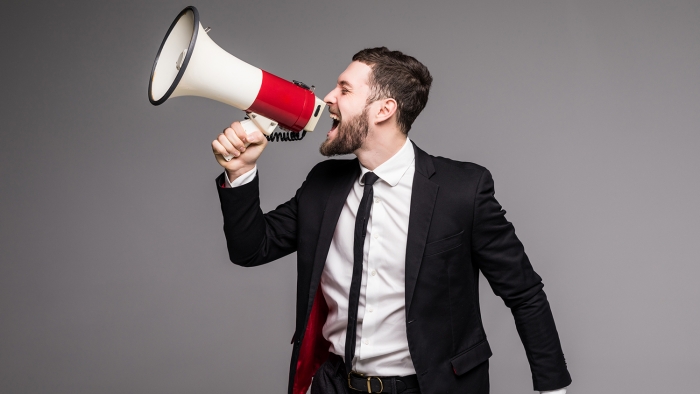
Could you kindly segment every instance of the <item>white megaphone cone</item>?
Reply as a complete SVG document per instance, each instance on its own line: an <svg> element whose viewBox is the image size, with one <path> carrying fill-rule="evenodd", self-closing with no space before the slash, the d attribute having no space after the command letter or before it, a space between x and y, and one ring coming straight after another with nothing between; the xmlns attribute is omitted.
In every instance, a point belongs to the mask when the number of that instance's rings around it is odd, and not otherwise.
<svg viewBox="0 0 700 394"><path fill-rule="evenodd" d="M156 56L149 81L149 100L154 105L160 105L170 97L187 96L195 96L204 97L225 103L245 111L249 114L250 118L240 123L248 133L258 129L269 136L277 125L284 129L297 133L301 131L313 131L326 104L314 94L306 85L296 82L292 83L251 65L224 51L208 36L207 31L201 26L197 9L191 6L181 11L169 28Z"/></svg>

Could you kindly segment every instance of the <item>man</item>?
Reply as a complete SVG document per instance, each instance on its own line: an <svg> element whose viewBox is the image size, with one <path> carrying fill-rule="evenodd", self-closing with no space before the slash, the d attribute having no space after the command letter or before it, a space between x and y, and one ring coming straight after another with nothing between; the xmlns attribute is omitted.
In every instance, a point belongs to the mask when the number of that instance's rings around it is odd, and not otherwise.
<svg viewBox="0 0 700 394"><path fill-rule="evenodd" d="M414 58L382 47L359 51L337 81L336 87L324 98L334 123L319 151L326 156L355 153L357 160L327 160L315 166L293 198L265 215L260 211L256 162L267 142L259 132L248 135L236 121L211 144L217 160L226 170L217 180L229 255L234 264L255 267L297 251L298 271L296 328L289 381L290 394L316 393L384 392L389 393L489 393L488 362L491 353L481 321L478 298L478 271L482 272L494 290L511 309L530 364L535 391L563 393L571 381L540 277L534 272L515 233L494 196L493 182L489 171L477 165L431 156L416 147L406 136L413 122L426 105L432 78L426 67ZM226 163L225 155L232 155L236 158Z"/></svg>

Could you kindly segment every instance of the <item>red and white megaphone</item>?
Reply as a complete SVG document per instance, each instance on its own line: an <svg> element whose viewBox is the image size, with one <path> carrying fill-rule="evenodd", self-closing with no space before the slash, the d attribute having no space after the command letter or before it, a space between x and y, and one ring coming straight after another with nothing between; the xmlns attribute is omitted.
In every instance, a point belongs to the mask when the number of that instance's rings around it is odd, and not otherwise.
<svg viewBox="0 0 700 394"><path fill-rule="evenodd" d="M149 83L148 93L150 102L154 105L160 105L170 97L187 96L195 96L204 97L225 103L248 112L249 118L240 123L248 133L258 129L268 137L278 125L282 128L297 133L303 131L313 131L325 107L323 100L319 99L309 87L299 82L292 83L242 61L219 47L207 34L208 30L201 26L197 9L191 6L181 11L170 26L155 58Z"/></svg>

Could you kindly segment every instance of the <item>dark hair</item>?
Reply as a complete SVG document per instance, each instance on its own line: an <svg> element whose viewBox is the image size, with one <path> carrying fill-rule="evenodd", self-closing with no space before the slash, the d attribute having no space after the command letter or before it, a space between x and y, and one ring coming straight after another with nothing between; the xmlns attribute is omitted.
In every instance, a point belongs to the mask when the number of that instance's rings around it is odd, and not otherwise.
<svg viewBox="0 0 700 394"><path fill-rule="evenodd" d="M432 81L432 77L426 66L414 58L399 51L391 51L384 47L364 49L355 54L351 60L361 62L371 67L372 71L369 78L369 84L372 90L368 103L381 99L392 98L397 102L397 122L403 133L407 134L414 121L426 105Z"/></svg>

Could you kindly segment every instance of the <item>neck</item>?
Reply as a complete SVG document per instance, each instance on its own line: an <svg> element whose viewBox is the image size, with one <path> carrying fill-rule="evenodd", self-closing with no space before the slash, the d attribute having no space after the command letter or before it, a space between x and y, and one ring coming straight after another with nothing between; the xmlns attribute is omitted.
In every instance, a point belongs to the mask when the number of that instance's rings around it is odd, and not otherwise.
<svg viewBox="0 0 700 394"><path fill-rule="evenodd" d="M378 128L370 131L367 136L361 147L354 152L363 166L371 171L375 169L397 153L402 148L406 141L407 137L400 129L394 127L390 128Z"/></svg>

